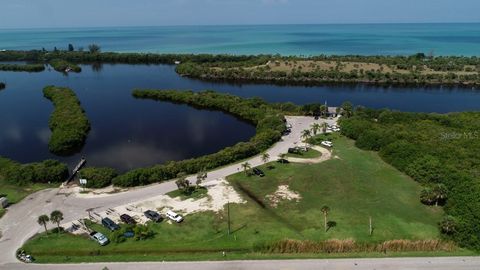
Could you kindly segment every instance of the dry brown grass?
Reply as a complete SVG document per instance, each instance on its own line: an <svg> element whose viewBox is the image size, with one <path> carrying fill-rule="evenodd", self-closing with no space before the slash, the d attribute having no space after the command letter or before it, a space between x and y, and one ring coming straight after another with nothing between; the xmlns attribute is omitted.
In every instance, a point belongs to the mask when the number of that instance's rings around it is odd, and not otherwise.
<svg viewBox="0 0 480 270"><path fill-rule="evenodd" d="M453 243L439 240L391 240L376 244L374 243L358 243L352 239L347 239L343 240L333 239L319 242L294 240L286 239L263 247L263 252L274 253L344 253L367 252L399 252L426 251L430 252L437 251L452 251L456 249L456 247Z"/></svg>
<svg viewBox="0 0 480 270"><path fill-rule="evenodd" d="M360 70L378 72L389 73L393 73L393 72L405 74L412 72L410 70L400 69L394 66L382 64L363 62L353 62L343 61L339 62L333 61L323 61L305 60L287 61L281 60L283 61L270 61L263 65L248 67L244 67L245 70L251 70L268 67L272 71L280 71L290 73L294 70L305 72L310 72L316 70L333 70L338 69L338 71L348 73L355 70L359 72ZM435 71L425 66L424 65L419 73L424 75L431 74L441 74L445 75L449 73L445 71ZM460 75L478 74L474 66L465 66L465 69L470 68L474 71L456 71L452 73ZM216 67L212 67L211 70L222 70L222 68Z"/></svg>

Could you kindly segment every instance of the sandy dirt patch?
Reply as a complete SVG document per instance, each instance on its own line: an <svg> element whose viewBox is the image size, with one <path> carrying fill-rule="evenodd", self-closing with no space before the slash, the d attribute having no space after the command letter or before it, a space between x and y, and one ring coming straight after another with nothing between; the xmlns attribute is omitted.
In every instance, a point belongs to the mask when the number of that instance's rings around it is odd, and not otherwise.
<svg viewBox="0 0 480 270"><path fill-rule="evenodd" d="M144 200L125 205L118 206L101 212L91 212L90 218L100 223L102 218L107 217L118 223L120 222L120 215L127 214L131 216L139 223L144 223L148 221L143 212L147 210L156 210L164 216L168 210L172 210L184 215L206 211L212 211L216 212L221 211L228 202L233 203L245 203L246 201L242 199L240 195L229 185L227 181L222 178L221 179L210 181L203 184L202 186L207 188L207 194L205 197L197 199L189 199L183 200L179 197L173 198L167 195L160 195ZM64 225L70 227L72 223Z"/></svg>
<svg viewBox="0 0 480 270"><path fill-rule="evenodd" d="M276 191L272 194L266 196L266 199L271 203L269 204L273 207L277 207L280 202L286 200L299 202L301 199L301 195L298 193L294 191L290 190L288 185L280 185Z"/></svg>

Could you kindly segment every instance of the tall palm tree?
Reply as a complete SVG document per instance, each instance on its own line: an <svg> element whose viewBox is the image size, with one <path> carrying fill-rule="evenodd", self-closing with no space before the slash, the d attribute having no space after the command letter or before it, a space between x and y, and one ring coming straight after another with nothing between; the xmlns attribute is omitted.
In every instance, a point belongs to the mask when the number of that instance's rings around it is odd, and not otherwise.
<svg viewBox="0 0 480 270"><path fill-rule="evenodd" d="M322 129L323 133L326 133L327 131L328 125L326 122L322 124Z"/></svg>
<svg viewBox="0 0 480 270"><path fill-rule="evenodd" d="M60 222L64 219L63 217L63 213L57 209L50 214L50 221L55 224L57 225L57 232L60 232Z"/></svg>
<svg viewBox="0 0 480 270"><path fill-rule="evenodd" d="M438 206L439 202L442 202L446 200L447 198L447 189L445 185L441 184L437 184L433 186L432 190L435 200L435 205Z"/></svg>
<svg viewBox="0 0 480 270"><path fill-rule="evenodd" d="M269 159L270 159L270 155L268 153L264 152L264 154L263 152L261 158L264 163L268 163Z"/></svg>
<svg viewBox="0 0 480 270"><path fill-rule="evenodd" d="M320 108L320 112L321 116L325 116L324 117L328 114L327 113L328 110L326 105L321 105Z"/></svg>
<svg viewBox="0 0 480 270"><path fill-rule="evenodd" d="M324 222L325 232L327 232L328 228L327 222L328 216L328 212L329 214L330 208L327 206L323 206L321 209L321 210L324 215Z"/></svg>
<svg viewBox="0 0 480 270"><path fill-rule="evenodd" d="M248 175L248 171L252 168L251 167L250 163L246 162L241 165L243 169L245 174Z"/></svg>
<svg viewBox="0 0 480 270"><path fill-rule="evenodd" d="M313 135L317 135L317 134L319 131L321 127L320 126L318 123L315 123L311 125L311 130L313 134Z"/></svg>
<svg viewBox="0 0 480 270"><path fill-rule="evenodd" d="M47 215L43 215L39 216L37 221L39 225L44 226L45 232L48 233L47 227L46 227L48 222L49 222L50 219L49 218Z"/></svg>
<svg viewBox="0 0 480 270"><path fill-rule="evenodd" d="M305 143L305 147L307 147L307 142L308 138L312 137L311 136L311 134L310 130L306 129L307 130L303 130L301 134L301 138L303 139Z"/></svg>

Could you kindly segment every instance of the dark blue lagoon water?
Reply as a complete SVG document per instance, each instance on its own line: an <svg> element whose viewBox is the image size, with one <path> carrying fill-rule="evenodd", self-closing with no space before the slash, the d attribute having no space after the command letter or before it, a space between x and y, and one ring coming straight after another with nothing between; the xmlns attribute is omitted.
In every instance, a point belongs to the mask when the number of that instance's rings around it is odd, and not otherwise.
<svg viewBox="0 0 480 270"><path fill-rule="evenodd" d="M217 82L207 82L185 78L177 75L173 66L163 65L116 65L106 64L101 66L84 65L81 73L65 75L52 70L36 73L14 72L0 72L0 81L7 82L7 88L0 92L0 155L24 162L38 161L47 158L57 158L70 164L76 163L82 154L86 156L90 165L115 167L121 170L161 163L171 160L179 160L215 152L225 147L250 138L255 132L254 127L230 116L222 113L194 109L187 106L146 100L136 100L130 95L134 88L213 90L230 93L245 97L258 96L272 102L293 102L299 104L327 101L331 105L338 105L347 100L359 105L377 108L388 107L394 109L408 111L443 112L474 110L480 110L480 90L457 88L386 88L361 85L355 86L321 86L311 87L252 84L233 84ZM49 153L47 145L50 135L48 120L53 108L52 103L43 97L42 88L49 84L70 87L76 92L92 124L92 128L82 152L72 157L57 157Z"/></svg>
<svg viewBox="0 0 480 270"><path fill-rule="evenodd" d="M135 27L79 28L37 29L19 29L12 30L0 29L0 49L39 49L43 47L50 50L56 47L66 49L69 42L76 47L86 47L92 43L100 44L104 51L179 53L198 53L261 54L306 55L331 54L396 55L410 55L418 52L431 53L438 55L480 55L480 23L448 23L446 24L366 24L318 25L259 25L237 26L191 26Z"/></svg>

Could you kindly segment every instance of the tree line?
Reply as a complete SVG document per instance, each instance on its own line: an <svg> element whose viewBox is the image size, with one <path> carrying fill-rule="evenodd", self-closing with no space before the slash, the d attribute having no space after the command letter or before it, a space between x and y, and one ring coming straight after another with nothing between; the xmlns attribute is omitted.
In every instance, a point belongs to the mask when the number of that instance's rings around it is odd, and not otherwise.
<svg viewBox="0 0 480 270"><path fill-rule="evenodd" d="M39 72L44 70L45 68L46 67L42 64L0 64L0 71L12 71Z"/></svg>

